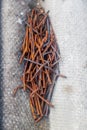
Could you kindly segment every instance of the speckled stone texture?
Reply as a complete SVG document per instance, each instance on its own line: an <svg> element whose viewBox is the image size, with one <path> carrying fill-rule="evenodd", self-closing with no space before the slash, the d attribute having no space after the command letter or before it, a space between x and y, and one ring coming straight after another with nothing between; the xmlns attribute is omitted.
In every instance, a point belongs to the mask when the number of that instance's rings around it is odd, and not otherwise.
<svg viewBox="0 0 87 130"><path fill-rule="evenodd" d="M61 55L60 67L61 73L67 76L67 79L63 79L59 78L55 87L53 96L52 101L56 108L52 108L50 114L49 119L41 121L39 124L34 124L31 114L29 106L28 98L29 98L27 93L20 90L17 94L15 98L12 97L12 92L14 88L20 84L20 76L22 72L22 66L20 67L18 62L19 58L16 53L20 48L20 47L24 32L24 28L21 19L24 20L25 13L29 10L28 4L29 0L15 0L2 0L0 12L0 50L0 93L0 125L3 124L3 130L87 130L87 0L45 0L42 4L46 10L50 10L50 15L53 26L60 49ZM32 5L31 2L29 5Z"/></svg>
<svg viewBox="0 0 87 130"><path fill-rule="evenodd" d="M22 42L24 34L24 25L23 23L26 17L25 17L27 12L30 10L29 6L35 5L35 3L31 4L29 0L2 0L1 11L1 25L2 29L0 30L1 32L2 43L0 43L0 46L2 46L2 48L0 48L2 51L2 53L0 52L2 59L0 59L1 63L0 62L1 67L0 69L3 69L3 72L1 73L3 77L2 80L2 86L0 82L0 87L2 87L2 98L0 98L3 100L2 104L3 104L2 108L0 103L1 114L3 111L3 117L0 115L2 117L1 122L2 120L3 130L49 130L49 119L43 119L40 123L36 124L35 124L33 119L31 113L29 105L29 97L28 93L21 90L18 91L15 97L12 96L13 91L15 87L21 84L20 79L22 73L22 69L23 65L21 67L19 64L19 57L17 56L20 56L19 52ZM0 101L1 104L1 99ZM1 76L0 78L1 80Z"/></svg>
<svg viewBox="0 0 87 130"><path fill-rule="evenodd" d="M43 6L44 6L46 10L50 10L50 14L52 23L55 31L59 46L61 54L60 69L61 73L65 74L67 77L67 79L63 79L59 78L56 85L54 90L52 102L54 103L55 107L54 109L51 109L50 118L49 116L50 122L50 130L87 130L87 0L45 0L45 4L43 1Z"/></svg>

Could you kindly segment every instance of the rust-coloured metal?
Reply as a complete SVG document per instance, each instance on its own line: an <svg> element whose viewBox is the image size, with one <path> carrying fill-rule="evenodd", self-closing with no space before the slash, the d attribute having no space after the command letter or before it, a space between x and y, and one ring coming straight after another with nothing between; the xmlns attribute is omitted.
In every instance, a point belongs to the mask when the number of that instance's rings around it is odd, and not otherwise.
<svg viewBox="0 0 87 130"><path fill-rule="evenodd" d="M20 63L24 62L25 65L22 77L21 78L23 85L18 87L14 90L14 95L17 91L17 90L21 88L22 89L27 90L27 88L30 92L30 99L29 99L32 115L35 121L36 122L40 121L43 117L48 115L49 111L49 107L53 107L53 106L50 101L51 101L52 94L53 90L54 87L53 87L57 77L64 77L64 78L66 77L56 71L57 66L59 63L60 58L60 54L55 36L50 20L49 15L49 10L46 14L44 9L40 7L35 7L27 15L26 28L25 34L22 46L21 51L22 54L20 58ZM54 80L54 76L56 77Z"/></svg>

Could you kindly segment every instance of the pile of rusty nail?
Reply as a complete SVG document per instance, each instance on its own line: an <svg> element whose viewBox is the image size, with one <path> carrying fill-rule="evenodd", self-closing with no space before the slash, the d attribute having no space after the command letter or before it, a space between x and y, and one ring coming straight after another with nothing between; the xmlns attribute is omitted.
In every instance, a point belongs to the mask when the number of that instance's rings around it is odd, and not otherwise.
<svg viewBox="0 0 87 130"><path fill-rule="evenodd" d="M14 95L19 88L23 88L25 90L29 89L28 90L30 91L29 96L30 107L31 109L32 115L35 121L36 122L40 121L44 116L48 116L49 112L49 108L50 106L53 107L53 106L50 101L51 99L54 86L56 78L60 76L62 77L64 76L58 73L57 73L55 68L57 68L59 62L60 56L60 55L57 42L55 36L50 20L49 15L48 16L49 10L46 14L44 10L44 9L39 7L35 7L27 14L27 18L25 35L22 46L21 50L22 54L20 58L20 63L24 62L24 70L23 74L21 78L23 85L18 87L14 90Z"/></svg>

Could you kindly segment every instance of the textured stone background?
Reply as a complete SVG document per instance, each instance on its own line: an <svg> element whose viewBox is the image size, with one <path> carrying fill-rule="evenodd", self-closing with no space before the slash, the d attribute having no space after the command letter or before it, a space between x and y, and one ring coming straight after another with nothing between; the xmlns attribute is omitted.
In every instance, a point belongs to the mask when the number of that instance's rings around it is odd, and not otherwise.
<svg viewBox="0 0 87 130"><path fill-rule="evenodd" d="M51 113L49 118L50 120L50 130L87 130L87 0L46 0L46 3L43 3L43 5L46 9L47 11L49 8L50 12L51 20L53 24L54 28L58 41L60 49L61 54L61 58L60 67L61 73L65 74L68 78L66 79L59 79L55 87L54 95L53 96L53 100L52 100L55 106L55 109L51 109Z"/></svg>
<svg viewBox="0 0 87 130"><path fill-rule="evenodd" d="M21 91L23 90L18 91L15 98L12 95L13 89L17 86L21 84L20 79L22 72L22 66L20 66L18 62L19 60L18 54L19 55L20 55L18 52L20 49L24 34L24 26L23 21L25 20L25 16L26 14L30 9L28 5L28 4L31 6L35 3L29 3L31 1L27 0L2 0L1 7L1 37L2 43L0 43L2 52L0 52L1 58L1 64L0 62L1 67L0 69L4 71L1 72L2 84L0 84L0 87L2 87L2 96L1 100L2 106L0 107L2 115L1 117L2 126L1 126L3 130L46 130L44 129L48 130L49 128L49 119L43 120L40 123L36 124L35 124L33 119L32 118L30 109L29 104L29 97L28 93Z"/></svg>
<svg viewBox="0 0 87 130"><path fill-rule="evenodd" d="M15 98L12 97L12 92L15 87L20 83L20 76L22 72L22 67L20 67L18 63L19 57L15 54L19 49L22 39L24 32L24 27L22 23L25 17L26 11L30 10L28 6L29 0L2 0L0 3L0 60L0 121L0 127L4 130L61 130L87 130L87 0L45 0L42 4L46 10L50 10L50 15L51 19L56 35L60 49L61 53L60 69L62 74L64 74L69 78L65 79L59 79L56 84L53 96L52 101L55 106L51 111L49 119L41 121L39 124L34 124L30 111L28 103L28 95L21 90L17 94Z"/></svg>

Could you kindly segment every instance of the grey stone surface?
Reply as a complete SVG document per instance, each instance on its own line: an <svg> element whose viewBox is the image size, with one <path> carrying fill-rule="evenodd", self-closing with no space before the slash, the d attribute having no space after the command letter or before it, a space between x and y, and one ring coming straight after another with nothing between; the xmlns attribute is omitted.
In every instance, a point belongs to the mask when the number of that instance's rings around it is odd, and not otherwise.
<svg viewBox="0 0 87 130"><path fill-rule="evenodd" d="M66 75L68 79L59 79L56 84L53 96L52 101L55 106L56 107L51 109L50 118L49 116L50 121L43 121L36 126L33 121L30 111L28 103L28 94L23 92L22 90L18 91L18 92L15 98L12 97L12 92L14 88L20 84L20 76L22 72L22 68L19 66L18 59L19 59L15 53L20 49L19 47L21 43L23 34L24 31L21 19L24 20L25 13L28 9L27 4L28 0L24 1L25 0L2 0L2 9L1 13L2 17L1 23L2 27L0 35L0 39L2 42L0 56L4 57L3 58L0 68L3 69L1 77L3 77L3 82L2 80L3 85L1 84L3 87L3 114L3 129L6 130L40 130L49 130L47 129L54 130L87 130L87 0L45 0L45 2L41 2L46 10L50 10L50 15L51 19L55 32L57 38L61 53L61 57L60 66L61 73Z"/></svg>
<svg viewBox="0 0 87 130"><path fill-rule="evenodd" d="M28 7L28 3L30 5L29 0L3 0L2 3L2 7L1 11L2 19L1 18L2 26L2 37L3 41L2 46L2 62L3 74L2 72L3 78L3 98L2 96L3 102L3 130L48 130L49 128L49 121L48 119L44 120L44 119L39 123L38 124L34 123L34 121L32 117L29 105L29 97L28 93L24 92L23 90L19 90L14 98L13 96L12 96L14 88L21 84L20 79L22 72L22 66L19 65L19 59L18 55L21 55L17 52L19 52L22 42L24 34L24 27L22 23L24 21L26 13L31 9Z"/></svg>
<svg viewBox="0 0 87 130"><path fill-rule="evenodd" d="M46 10L50 10L50 15L51 19L56 35L60 49L61 54L60 71L67 76L67 79L59 79L56 84L52 100L56 108L52 109L51 108L50 121L50 130L87 130L87 1L85 0L55 0L49 1L51 0L46 0L46 2L42 4L44 6Z"/></svg>

